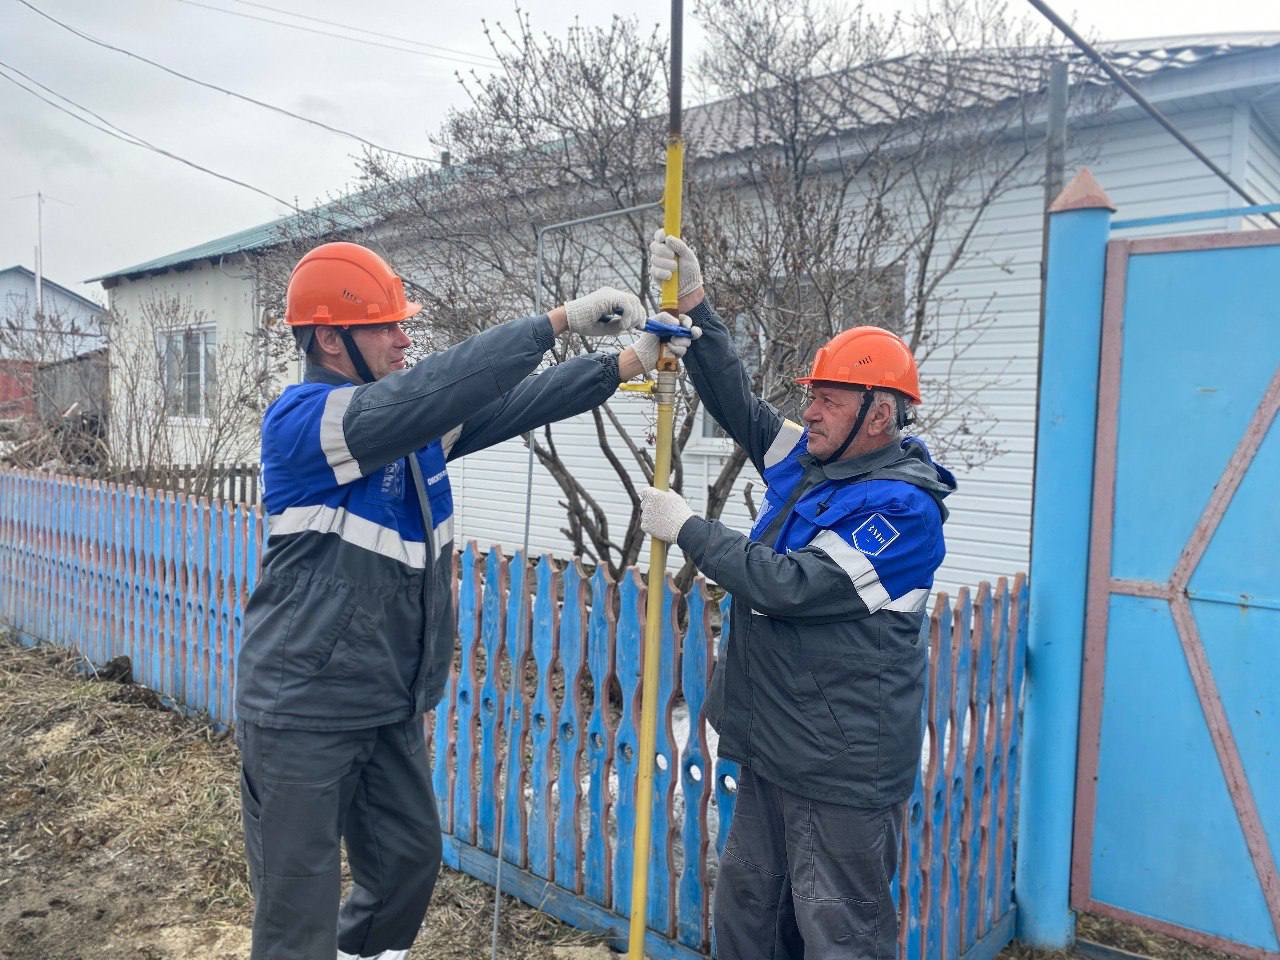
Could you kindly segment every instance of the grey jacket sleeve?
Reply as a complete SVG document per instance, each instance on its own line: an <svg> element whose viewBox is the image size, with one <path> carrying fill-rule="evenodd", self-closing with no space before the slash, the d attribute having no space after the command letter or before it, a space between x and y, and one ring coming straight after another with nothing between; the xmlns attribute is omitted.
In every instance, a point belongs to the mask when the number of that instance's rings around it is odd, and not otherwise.
<svg viewBox="0 0 1280 960"><path fill-rule="evenodd" d="M808 622L822 622L865 618L871 614L850 579L849 573L821 549L810 546L797 551L782 553L732 530L719 522L693 516L681 529L677 544L702 572L759 613L780 619Z"/></svg>
<svg viewBox="0 0 1280 960"><path fill-rule="evenodd" d="M689 317L703 330L701 338L693 341L684 358L684 363L699 397L712 417L745 450L756 469L761 472L785 457L800 438L803 428L787 420L770 404L752 394L749 376L735 350L728 329L706 300L690 311Z"/></svg>
<svg viewBox="0 0 1280 960"><path fill-rule="evenodd" d="M466 418L462 424L445 435L443 441L447 457L451 460L477 451L537 428L590 410L606 400L616 391L619 381L617 354L594 353L573 358L524 379L509 391Z"/></svg>
<svg viewBox="0 0 1280 960"><path fill-rule="evenodd" d="M339 479L346 475L366 475L430 443L465 421L468 416L513 388L535 369L556 338L548 317L543 315L510 321L470 337L458 345L426 357L410 369L352 389L333 390L329 395L321 423L321 442Z"/></svg>

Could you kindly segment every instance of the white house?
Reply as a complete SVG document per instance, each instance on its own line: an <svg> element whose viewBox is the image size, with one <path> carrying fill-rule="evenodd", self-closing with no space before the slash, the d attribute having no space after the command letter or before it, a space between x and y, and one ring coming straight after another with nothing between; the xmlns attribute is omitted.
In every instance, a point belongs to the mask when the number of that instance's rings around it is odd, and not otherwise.
<svg viewBox="0 0 1280 960"><path fill-rule="evenodd" d="M949 555L939 577L939 588L951 589L1027 569L1035 417L1043 195L1036 185L1006 194L985 216L971 247L984 253L951 276L957 299L989 304L995 320L953 365L996 381L982 396L1001 454L981 467L961 474L947 529ZM1280 202L1280 36L1279 32L1157 39L1106 44L1110 56L1199 147L1263 203ZM1120 99L1102 113L1072 120L1091 147L1090 168L1126 218L1236 207L1244 202L1134 104ZM199 306L206 321L201 337L225 338L254 329L261 320L250 253L280 243L282 220L102 276L114 309L135 309L148 298L176 294ZM527 452L517 440L464 459L453 467L459 537L516 548L522 540ZM556 428L556 444L621 527L631 511L611 469L601 460L591 419L582 417ZM546 472L534 466L531 542L533 550L566 553L559 489ZM685 450L686 492L696 510L725 453L724 441L700 430ZM722 518L741 530L751 525L742 488L761 483L747 466ZM1257 218L1223 217L1193 223L1189 230L1208 231L1257 226ZM640 425L649 414L644 399L618 399L614 405L623 421ZM1080 150L1067 149L1068 178L1080 162ZM198 349L188 337L182 349Z"/></svg>

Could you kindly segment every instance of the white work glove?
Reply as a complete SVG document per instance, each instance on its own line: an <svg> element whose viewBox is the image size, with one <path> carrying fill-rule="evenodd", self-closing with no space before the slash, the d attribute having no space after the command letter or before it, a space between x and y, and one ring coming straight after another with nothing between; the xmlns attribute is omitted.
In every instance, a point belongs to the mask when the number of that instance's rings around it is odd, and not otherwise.
<svg viewBox="0 0 1280 960"><path fill-rule="evenodd" d="M647 316L638 297L628 292L608 287L603 287L565 304L569 330L589 337L606 336L615 336L642 326Z"/></svg>
<svg viewBox="0 0 1280 960"><path fill-rule="evenodd" d="M641 527L645 532L658 539L675 543L682 527L694 514L683 497L679 494L671 491L661 491L651 486L646 486L640 491L641 511Z"/></svg>
<svg viewBox="0 0 1280 960"><path fill-rule="evenodd" d="M692 249L678 237L667 236L661 227L655 233L649 246L650 260L650 278L659 286L669 278L679 265L678 296L682 298L704 285L698 260Z"/></svg>
<svg viewBox="0 0 1280 960"><path fill-rule="evenodd" d="M665 342L665 348L678 358L682 358L693 340L701 336L702 332L701 328L693 325L691 319L685 315L681 315L678 320L666 312L657 315L654 319L672 325L678 324L689 330L690 337L673 337ZM659 337L652 333L641 332L631 346L646 373L657 368L660 348L663 344Z"/></svg>

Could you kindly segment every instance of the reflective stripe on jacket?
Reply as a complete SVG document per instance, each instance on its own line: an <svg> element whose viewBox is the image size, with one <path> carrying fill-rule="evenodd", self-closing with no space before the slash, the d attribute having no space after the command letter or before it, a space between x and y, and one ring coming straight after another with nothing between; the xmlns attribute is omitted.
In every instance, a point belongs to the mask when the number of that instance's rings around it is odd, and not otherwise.
<svg viewBox="0 0 1280 960"><path fill-rule="evenodd" d="M612 394L618 383L616 355L599 353L575 358L530 376L555 339L549 320L543 315L499 325L374 383L357 386L323 368L309 366L305 383L287 388L266 413L262 433L262 456L269 537L261 577L247 605L237 678L237 715L258 725L315 729L354 729L404 720L433 708L443 691L455 643L452 570L453 502L445 462L598 405Z"/></svg>
<svg viewBox="0 0 1280 960"><path fill-rule="evenodd" d="M954 477L933 462L917 438L825 467L808 453L806 432L754 395L723 324L705 302L690 314L704 332L685 356L686 365L707 409L748 454L768 485L761 512L749 537L716 522L694 517L681 531L679 545L701 571L733 594L729 634L721 646L707 704L707 716L720 734L719 753L749 765L754 773L812 799L858 806L881 806L903 801L911 791L919 762L925 650L920 631L934 574L945 553L942 499L955 488Z"/></svg>

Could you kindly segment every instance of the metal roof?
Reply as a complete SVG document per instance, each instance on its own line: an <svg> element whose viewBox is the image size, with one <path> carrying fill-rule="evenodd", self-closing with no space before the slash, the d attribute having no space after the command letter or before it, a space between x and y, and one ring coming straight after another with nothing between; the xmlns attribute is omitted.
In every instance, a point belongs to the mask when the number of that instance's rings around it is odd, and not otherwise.
<svg viewBox="0 0 1280 960"><path fill-rule="evenodd" d="M169 269L203 260L213 260L238 253L262 249L282 243L292 235L312 233L319 235L345 229L353 229L365 224L352 207L360 199L357 194L342 200L325 203L309 210L284 217L154 259L143 263L89 278L85 282L102 281L161 272Z"/></svg>
<svg viewBox="0 0 1280 960"><path fill-rule="evenodd" d="M952 107L981 106L999 103L1016 90L1025 89L1024 71L1043 68L1043 52L1037 51L1024 62L1005 56L998 66L978 54L962 55L936 66L917 55L906 55L857 68L857 96L849 97L851 86L847 78L838 83L823 77L814 82L831 86L830 111L834 125L847 129L903 117L902 93L932 82L953 85L962 93ZM1110 41L1097 44L1114 66L1132 80L1141 81L1166 72L1196 66L1213 59L1280 47L1280 30L1163 37ZM349 210L353 198L345 198L191 247L136 265L89 278L90 282L155 273L191 263L274 246L304 226L308 218L328 216L327 232L367 225ZM751 144L741 111L735 111L729 99L686 108L685 129L690 138L714 140L727 153ZM1106 84L1106 78L1073 47L1065 47L1061 55L1081 67L1078 82Z"/></svg>
<svg viewBox="0 0 1280 960"><path fill-rule="evenodd" d="M179 251L130 267L89 278L84 282L92 282L134 274L141 274L159 271L188 262L209 258L215 258L262 247L279 241L279 230L294 218L290 216L250 228Z"/></svg>

